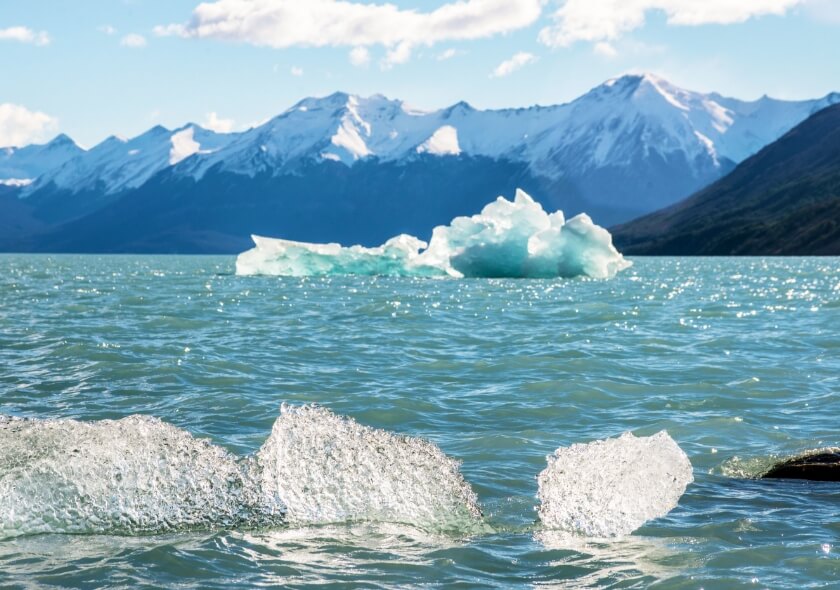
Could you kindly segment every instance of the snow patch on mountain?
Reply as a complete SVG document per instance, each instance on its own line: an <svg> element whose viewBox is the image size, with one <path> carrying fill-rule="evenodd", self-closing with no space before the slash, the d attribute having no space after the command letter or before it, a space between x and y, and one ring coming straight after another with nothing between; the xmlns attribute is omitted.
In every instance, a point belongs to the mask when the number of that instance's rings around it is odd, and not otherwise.
<svg viewBox="0 0 840 590"><path fill-rule="evenodd" d="M458 133L456 128L449 125L445 125L436 130L430 138L417 147L417 153L426 153L434 155L460 155L461 149L458 140Z"/></svg>
<svg viewBox="0 0 840 590"><path fill-rule="evenodd" d="M4 186L18 188L24 187L30 185L33 181L33 179L23 179L10 178L6 179L0 179L0 186Z"/></svg>
<svg viewBox="0 0 840 590"><path fill-rule="evenodd" d="M174 165L192 155L200 152L200 144L194 140L194 129L190 127L172 135L171 140L172 146L170 150L169 164ZM135 154L140 150L133 150Z"/></svg>

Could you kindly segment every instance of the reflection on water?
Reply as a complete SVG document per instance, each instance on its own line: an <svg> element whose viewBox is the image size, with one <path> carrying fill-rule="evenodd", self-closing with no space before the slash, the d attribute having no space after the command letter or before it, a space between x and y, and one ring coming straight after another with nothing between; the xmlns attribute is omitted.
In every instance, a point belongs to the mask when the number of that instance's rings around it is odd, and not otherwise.
<svg viewBox="0 0 840 590"><path fill-rule="evenodd" d="M588 539L558 531L539 531L534 534L534 539L551 552L561 552L562 557L552 561L552 565L578 568L582 574L573 579L551 582L542 582L536 585L541 588L554 588L571 589L601 587L608 585L631 582L650 584L655 581L668 580L686 569L700 564L695 560L686 560L686 554L676 550L664 539L635 536L616 539Z"/></svg>

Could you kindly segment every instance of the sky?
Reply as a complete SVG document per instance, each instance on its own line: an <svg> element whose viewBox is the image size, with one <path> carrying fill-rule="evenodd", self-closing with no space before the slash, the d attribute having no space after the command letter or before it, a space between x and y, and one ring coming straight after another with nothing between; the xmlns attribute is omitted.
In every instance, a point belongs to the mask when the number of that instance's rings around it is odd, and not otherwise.
<svg viewBox="0 0 840 590"><path fill-rule="evenodd" d="M422 109L438 109L464 100L481 109L566 103L608 79L627 73L652 72L684 88L747 99L768 95L788 99L815 98L840 89L840 0L389 0L122 0L88 0L77 2L0 0L0 147L41 143L62 132L88 148L111 135L132 137L158 124L174 129L191 121L223 132L246 129L279 114L304 97L328 95L338 90L365 96L380 93Z"/></svg>

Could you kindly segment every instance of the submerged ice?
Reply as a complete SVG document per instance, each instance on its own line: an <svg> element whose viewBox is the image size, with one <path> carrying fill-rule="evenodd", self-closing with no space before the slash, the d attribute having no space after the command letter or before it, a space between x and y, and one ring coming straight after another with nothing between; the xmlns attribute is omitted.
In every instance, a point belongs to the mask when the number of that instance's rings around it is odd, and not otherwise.
<svg viewBox="0 0 840 590"><path fill-rule="evenodd" d="M628 432L618 438L562 447L548 457L548 467L538 475L539 515L544 527L592 537L616 537L630 534L650 520L664 516L674 508L693 479L692 465L680 446L663 430L650 437L637 437Z"/></svg>
<svg viewBox="0 0 840 590"><path fill-rule="evenodd" d="M435 227L429 243L408 235L400 235L375 248L357 246L345 247L338 244L316 244L253 236L256 247L239 255L236 264L237 274L297 276L344 274L367 275L538 278L589 276L595 278L610 278L631 265L616 249L607 230L594 224L586 214L580 214L567 221L561 211L549 214L523 190L517 190L514 202L499 196L476 216L455 218L450 225Z"/></svg>

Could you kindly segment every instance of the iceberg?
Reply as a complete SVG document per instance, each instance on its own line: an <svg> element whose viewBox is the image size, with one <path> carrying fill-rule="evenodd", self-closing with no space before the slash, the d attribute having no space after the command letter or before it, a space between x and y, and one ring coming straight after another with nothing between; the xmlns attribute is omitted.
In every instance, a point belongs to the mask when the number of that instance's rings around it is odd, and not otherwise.
<svg viewBox="0 0 840 590"><path fill-rule="evenodd" d="M631 265L613 245L610 232L594 223L588 215L580 214L567 221L561 210L548 214L540 204L522 190L517 190L514 201L499 197L476 215L455 218L449 225L435 227L429 243L405 234L392 238L379 247L369 248L358 246L345 247L338 244L318 244L252 236L256 247L239 255L236 262L237 275L311 276L330 275L372 275L426 277L522 278L589 277L600 279L611 278Z"/></svg>
<svg viewBox="0 0 840 590"><path fill-rule="evenodd" d="M618 537L628 535L650 520L664 516L676 507L687 486L693 482L693 469L687 456L667 432L663 431L650 437L636 437L630 432L616 438L558 448L548 459L548 467L538 475L539 516L545 529L592 537Z"/></svg>

